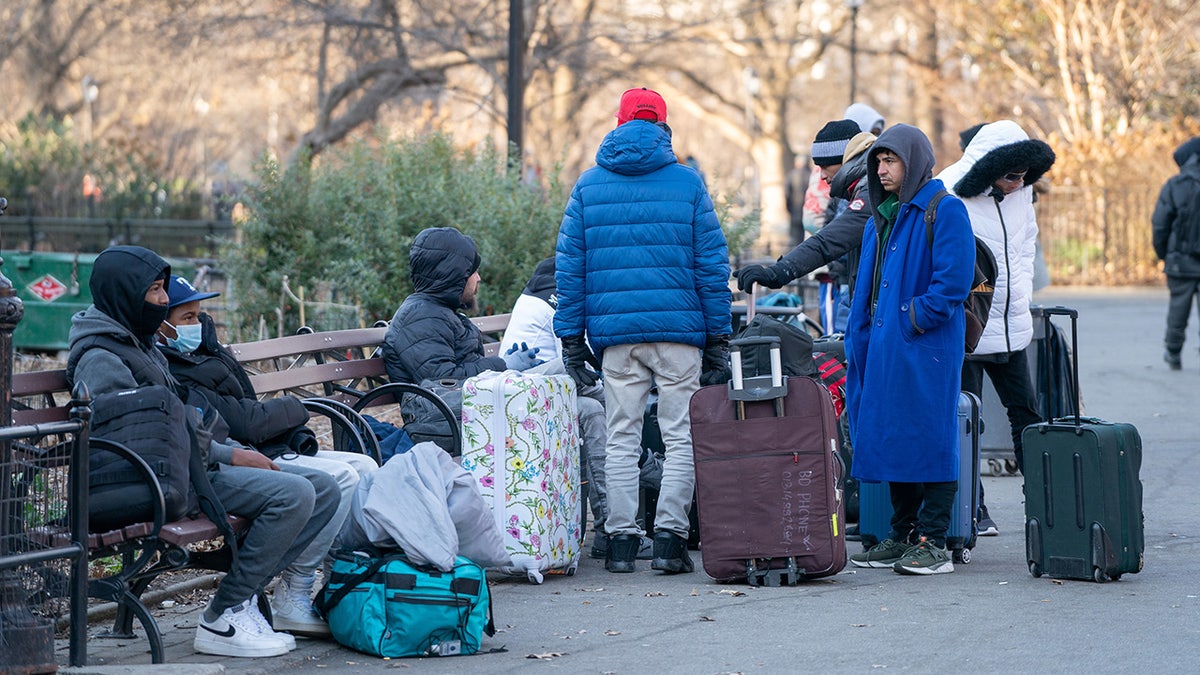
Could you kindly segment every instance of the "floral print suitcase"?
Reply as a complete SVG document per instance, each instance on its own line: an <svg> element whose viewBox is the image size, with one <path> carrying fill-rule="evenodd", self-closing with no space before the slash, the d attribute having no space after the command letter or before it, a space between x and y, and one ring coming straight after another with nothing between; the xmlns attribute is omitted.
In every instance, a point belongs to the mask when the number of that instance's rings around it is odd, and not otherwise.
<svg viewBox="0 0 1200 675"><path fill-rule="evenodd" d="M513 561L513 572L526 574L530 580L540 584L544 573L574 574L580 555L580 441L577 422L576 386L567 375L531 375L513 371L483 373L464 382L462 413L463 445L462 464L476 479L486 502L490 504Z"/></svg>

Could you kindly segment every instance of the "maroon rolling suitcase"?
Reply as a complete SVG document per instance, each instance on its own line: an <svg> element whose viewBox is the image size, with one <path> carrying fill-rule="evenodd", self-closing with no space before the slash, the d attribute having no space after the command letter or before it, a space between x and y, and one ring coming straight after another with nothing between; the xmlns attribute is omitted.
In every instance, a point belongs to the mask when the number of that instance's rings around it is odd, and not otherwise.
<svg viewBox="0 0 1200 675"><path fill-rule="evenodd" d="M792 585L801 580L837 574L846 564L842 495L838 485L842 471L837 446L837 423L829 392L819 381L806 377L781 377L777 337L738 339L730 343L733 383L703 387L692 396L690 407L702 559L705 572L717 581L747 580L751 585ZM771 373L744 378L741 369L741 349L772 347Z"/></svg>

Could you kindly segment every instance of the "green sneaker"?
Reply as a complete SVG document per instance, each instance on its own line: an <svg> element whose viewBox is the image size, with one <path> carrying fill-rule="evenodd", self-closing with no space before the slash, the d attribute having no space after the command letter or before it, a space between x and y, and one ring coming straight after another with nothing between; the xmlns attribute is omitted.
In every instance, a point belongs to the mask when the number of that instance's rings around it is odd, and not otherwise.
<svg viewBox="0 0 1200 675"><path fill-rule="evenodd" d="M903 574L916 575L928 575L950 573L954 571L954 567L952 559L946 548L937 546L922 537L917 545L912 547L896 561L892 567L895 572Z"/></svg>
<svg viewBox="0 0 1200 675"><path fill-rule="evenodd" d="M912 547L908 544L890 539L886 539L864 551L853 554L849 557L851 563L859 567L888 568L893 566Z"/></svg>

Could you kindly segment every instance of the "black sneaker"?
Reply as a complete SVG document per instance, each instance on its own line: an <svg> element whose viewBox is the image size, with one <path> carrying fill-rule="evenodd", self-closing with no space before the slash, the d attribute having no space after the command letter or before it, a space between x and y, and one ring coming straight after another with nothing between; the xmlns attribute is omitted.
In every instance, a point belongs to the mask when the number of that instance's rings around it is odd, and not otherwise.
<svg viewBox="0 0 1200 675"><path fill-rule="evenodd" d="M1179 352L1172 352L1168 350L1164 352L1163 359L1168 365L1171 370L1181 370L1182 368L1181 357Z"/></svg>
<svg viewBox="0 0 1200 675"><path fill-rule="evenodd" d="M609 536L607 555L605 565L607 571L615 573L631 573L635 571L635 562L640 544L640 537L634 533Z"/></svg>
<svg viewBox="0 0 1200 675"><path fill-rule="evenodd" d="M687 550L687 539L666 531L660 531L655 534L653 542L653 558L651 564L652 569L659 570L670 574L692 572L694 567Z"/></svg>

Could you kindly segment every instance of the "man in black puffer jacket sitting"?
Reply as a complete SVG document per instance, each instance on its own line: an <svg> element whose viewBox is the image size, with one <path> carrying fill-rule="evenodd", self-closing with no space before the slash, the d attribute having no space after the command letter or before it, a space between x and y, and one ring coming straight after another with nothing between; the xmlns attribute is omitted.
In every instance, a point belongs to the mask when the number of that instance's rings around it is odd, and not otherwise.
<svg viewBox="0 0 1200 675"><path fill-rule="evenodd" d="M455 379L460 381L486 371L525 370L541 363L536 348L519 348L502 356L489 357L484 355L482 335L478 329L462 311L475 305L480 277L478 270L481 260L473 240L455 228L428 228L417 235L410 251L410 275L415 291L403 301L391 321L385 337L382 352L389 378L394 382L420 383L425 380Z"/></svg>
<svg viewBox="0 0 1200 675"><path fill-rule="evenodd" d="M285 396L259 401L247 375L231 353L218 341L212 317L200 311L200 301L220 294L198 291L185 279L172 275L167 286L169 312L157 335L158 347L166 358L172 375L191 393L201 395L217 409L230 428L229 437L254 448L285 469L292 465L320 471L333 477L340 492L339 506L326 526L313 537L309 544L281 574L272 599L273 627L278 630L309 636L323 637L329 635L328 625L313 610L311 601L317 567L324 562L349 513L356 488L361 476L377 468L373 459L364 455L319 449L315 434L304 425L310 415L298 398Z"/></svg>

